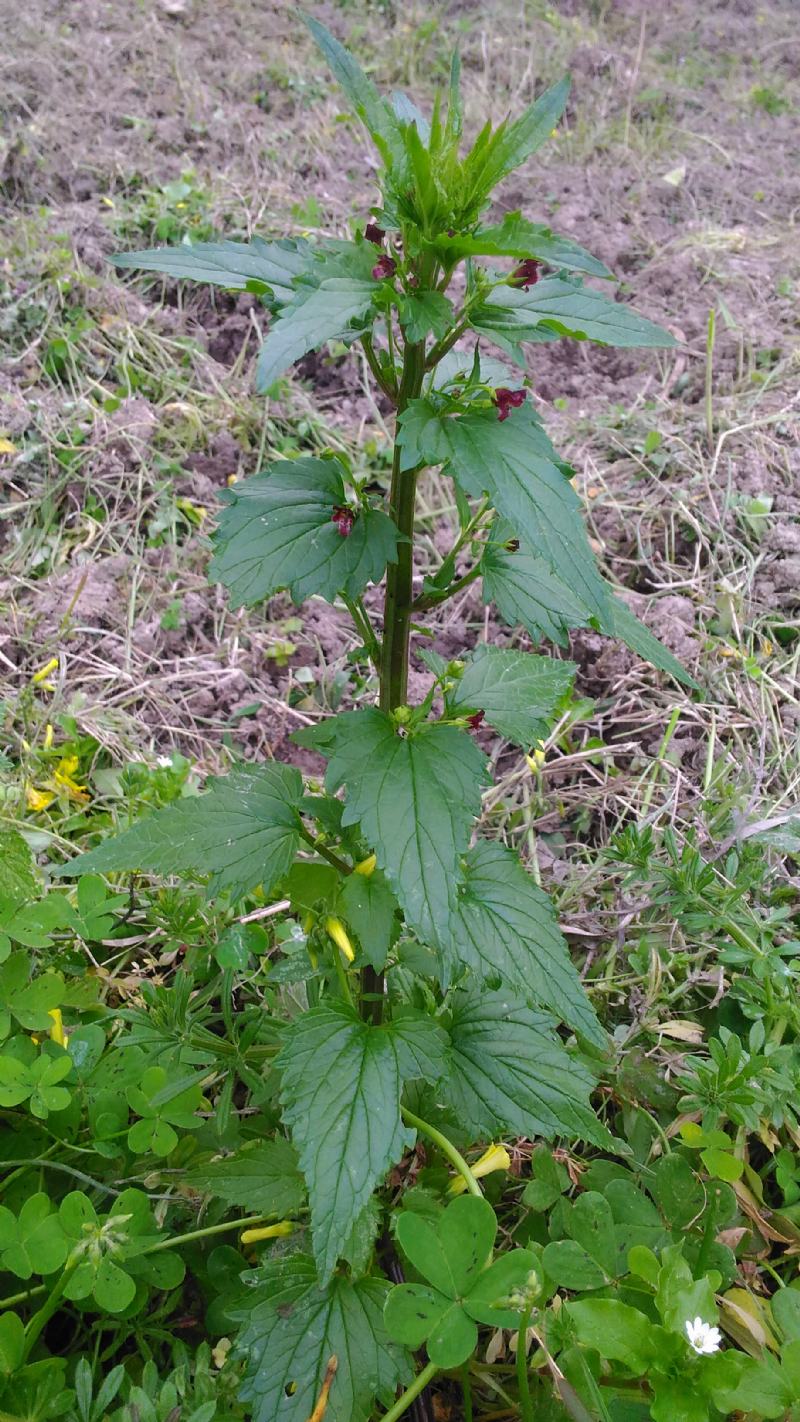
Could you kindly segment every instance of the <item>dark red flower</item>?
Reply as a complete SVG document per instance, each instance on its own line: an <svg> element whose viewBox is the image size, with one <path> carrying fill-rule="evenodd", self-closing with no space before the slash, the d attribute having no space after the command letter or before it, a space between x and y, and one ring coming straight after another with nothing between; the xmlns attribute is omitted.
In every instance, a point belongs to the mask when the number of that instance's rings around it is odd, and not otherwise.
<svg viewBox="0 0 800 1422"><path fill-rule="evenodd" d="M535 284L539 279L540 269L540 263L535 259L524 259L512 273L512 280L516 283L522 285L523 289L527 290L531 284Z"/></svg>
<svg viewBox="0 0 800 1422"><path fill-rule="evenodd" d="M498 417L501 422L508 418L512 408L518 408L524 404L527 392L523 389L514 390L504 387L495 389L493 401L498 409Z"/></svg>
<svg viewBox="0 0 800 1422"><path fill-rule="evenodd" d="M467 717L467 724L471 729L476 730L480 727L484 719L484 710L480 710Z"/></svg>
<svg viewBox="0 0 800 1422"><path fill-rule="evenodd" d="M395 260L387 255L382 255L372 270L372 275L376 280L380 280L394 276L397 266Z"/></svg>
<svg viewBox="0 0 800 1422"><path fill-rule="evenodd" d="M351 533L355 520L355 511L347 506L343 506L334 508L331 519L342 537L347 537Z"/></svg>
<svg viewBox="0 0 800 1422"><path fill-rule="evenodd" d="M373 222L369 222L366 226L364 232L365 239L379 246L381 245L386 235L385 231Z"/></svg>

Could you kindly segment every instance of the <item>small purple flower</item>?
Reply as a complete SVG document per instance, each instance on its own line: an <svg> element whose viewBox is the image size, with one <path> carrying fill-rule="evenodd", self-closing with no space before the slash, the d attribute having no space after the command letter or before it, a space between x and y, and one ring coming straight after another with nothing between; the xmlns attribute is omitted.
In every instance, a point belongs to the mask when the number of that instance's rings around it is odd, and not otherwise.
<svg viewBox="0 0 800 1422"><path fill-rule="evenodd" d="M521 284L524 290L528 290L530 285L535 284L539 279L539 273L540 263L535 259L530 258L522 261L515 269L512 273L511 279L517 284Z"/></svg>
<svg viewBox="0 0 800 1422"><path fill-rule="evenodd" d="M366 226L364 232L365 239L380 247L386 235L385 231L375 223L370 221Z"/></svg>
<svg viewBox="0 0 800 1422"><path fill-rule="evenodd" d="M394 276L397 268L397 264L395 260L387 255L382 255L372 270L372 276L377 280L381 280Z"/></svg>
<svg viewBox="0 0 800 1422"><path fill-rule="evenodd" d="M342 537L348 537L352 530L355 520L355 511L346 506L334 507L331 520Z"/></svg>
<svg viewBox="0 0 800 1422"><path fill-rule="evenodd" d="M504 387L499 387L494 391L493 402L498 410L498 417L501 422L508 418L512 408L518 408L524 404L527 392L523 389L514 390Z"/></svg>

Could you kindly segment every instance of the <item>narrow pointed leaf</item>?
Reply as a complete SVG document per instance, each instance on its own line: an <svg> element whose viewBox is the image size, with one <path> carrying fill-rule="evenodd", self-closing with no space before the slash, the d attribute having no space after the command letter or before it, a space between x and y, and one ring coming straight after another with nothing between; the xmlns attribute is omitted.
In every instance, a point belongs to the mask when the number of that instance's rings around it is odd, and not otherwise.
<svg viewBox="0 0 800 1422"><path fill-rule="evenodd" d="M380 581L388 561L395 562L398 532L389 516L371 507L350 508L355 520L345 537L334 519L335 510L348 506L340 468L335 461L304 458L274 462L266 471L227 490L214 539L215 549L209 575L229 590L233 606L252 605L286 587L297 604L316 594L332 602L339 594L357 597L370 582Z"/></svg>
<svg viewBox="0 0 800 1422"><path fill-rule="evenodd" d="M402 166L404 149L398 121L390 105L380 94L349 51L317 20L305 14L304 20L312 36L325 58L335 78L345 93L384 157Z"/></svg>
<svg viewBox="0 0 800 1422"><path fill-rule="evenodd" d="M375 708L338 715L315 727L295 733L294 741L330 757L325 786L333 792L344 785L347 794L342 824L360 826L364 839L373 849L412 926L426 937L445 924L456 903L456 888L462 877L460 859L467 847L473 822L478 815L486 759L468 735L452 726L428 723L404 736L398 734L389 718Z"/></svg>
<svg viewBox="0 0 800 1422"><path fill-rule="evenodd" d="M674 347L677 343L671 334L626 305L615 301L602 293L579 283L552 276L541 280L527 290L505 286L495 288L487 298L480 312L496 310L513 313L513 319L519 323L519 340L529 339L523 332L527 328L547 327L559 334L616 347Z"/></svg>
<svg viewBox="0 0 800 1422"><path fill-rule="evenodd" d="M570 80L565 77L539 97L517 121L502 125L482 143L482 134L465 161L465 178L473 195L488 194L501 180L535 153L549 137L562 115L569 94Z"/></svg>
<svg viewBox="0 0 800 1422"><path fill-rule="evenodd" d="M330 1358L336 1357L338 1365L330 1387L324 1422L368 1422L376 1396L386 1407L400 1384L404 1386L412 1375L406 1353L389 1339L383 1320L383 1309L390 1286L381 1278L350 1279L339 1275L320 1288L314 1261L304 1255L276 1258L260 1270L249 1296L231 1311L243 1324L235 1345L236 1355L246 1360L241 1399L251 1407L253 1422L308 1422L319 1399Z"/></svg>
<svg viewBox="0 0 800 1422"><path fill-rule="evenodd" d="M333 339L354 339L356 332L350 326L362 324L368 315L377 287L376 281L350 277L330 277L321 281L319 286L300 290L289 304L283 307L261 348L257 363L256 386L259 391L266 391L292 365L312 350Z"/></svg>
<svg viewBox="0 0 800 1422"><path fill-rule="evenodd" d="M444 1096L462 1126L479 1138L506 1131L523 1136L575 1137L611 1148L613 1139L597 1119L589 1103L592 1081L580 1064L566 1052L552 1031L552 1020L511 996L500 993L460 994L454 1009L451 1030L451 1073L442 1086Z"/></svg>
<svg viewBox="0 0 800 1422"><path fill-rule="evenodd" d="M448 977L462 964L484 981L502 982L515 996L534 1000L540 1007L549 1009L586 1039L600 1047L607 1047L607 1039L585 992L558 925L551 900L531 879L514 853L500 845L480 840L466 855L466 883L446 932L438 937Z"/></svg>
<svg viewBox="0 0 800 1422"><path fill-rule="evenodd" d="M314 1251L323 1284L328 1281L372 1192L413 1139L400 1120L400 1097L405 1080L421 1074L439 1074L445 1036L431 1019L407 1019L377 1027L362 1021L352 1009L341 1002L311 1009L294 1023L276 1062L282 1076L283 1117L291 1132L309 1193Z"/></svg>
<svg viewBox="0 0 800 1422"><path fill-rule="evenodd" d="M695 687L697 684L671 652L635 615L619 597L611 596L608 612L599 629L607 635L618 638L640 657L660 669L667 672L684 685Z"/></svg>
<svg viewBox="0 0 800 1422"><path fill-rule="evenodd" d="M246 290L249 282L258 282L268 286L277 302L286 302L293 296L293 280L310 267L311 253L307 243L300 240L284 240L269 243L254 237L250 243L227 241L180 245L116 254L112 259L117 267L153 271L175 278L186 278L220 286L230 290Z"/></svg>
<svg viewBox="0 0 800 1422"><path fill-rule="evenodd" d="M455 710L461 707L483 710L487 720L502 736L527 749L547 734L557 705L572 685L576 669L575 663L481 644L470 656L450 701Z"/></svg>
<svg viewBox="0 0 800 1422"><path fill-rule="evenodd" d="M302 779L297 769L276 763L251 770L235 770L225 777L214 778L206 795L183 799L150 814L135 825L54 871L63 875L126 870L152 870L164 874L209 874L208 892L215 895L227 889L234 900L260 884L266 893L289 870L297 849L301 824L297 808L302 795Z"/></svg>

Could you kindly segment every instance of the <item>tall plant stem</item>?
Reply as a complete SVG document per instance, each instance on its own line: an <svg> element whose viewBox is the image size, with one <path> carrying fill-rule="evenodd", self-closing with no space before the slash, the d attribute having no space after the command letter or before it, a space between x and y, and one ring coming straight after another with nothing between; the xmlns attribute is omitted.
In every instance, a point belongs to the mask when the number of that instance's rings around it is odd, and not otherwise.
<svg viewBox="0 0 800 1422"><path fill-rule="evenodd" d="M380 706L386 713L405 703L406 699L410 627L413 598L413 542L417 470L402 470L402 450L395 442L390 499L390 513L400 533L397 562L388 566L384 607L384 628L380 675ZM425 352L424 343L406 345L396 415L401 415L409 403L420 394L425 371Z"/></svg>
<svg viewBox="0 0 800 1422"><path fill-rule="evenodd" d="M413 543L417 470L402 470L402 451L395 441L390 498L390 513L400 533L397 562L388 566L384 606L384 624L380 664L380 709L387 713L405 703L407 692L409 643L413 598ZM406 344L397 404L397 416L401 414L410 402L420 394L425 373L425 344ZM384 975L367 966L362 972L362 1017L377 1024L383 1017Z"/></svg>

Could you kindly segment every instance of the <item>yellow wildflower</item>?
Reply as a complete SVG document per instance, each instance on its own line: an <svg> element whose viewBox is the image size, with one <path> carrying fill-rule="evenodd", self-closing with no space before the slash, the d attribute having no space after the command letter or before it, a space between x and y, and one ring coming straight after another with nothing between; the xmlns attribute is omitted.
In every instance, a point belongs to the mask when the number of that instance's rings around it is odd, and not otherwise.
<svg viewBox="0 0 800 1422"><path fill-rule="evenodd" d="M371 876L377 864L376 855L373 853L359 863L355 865L355 872L365 877Z"/></svg>
<svg viewBox="0 0 800 1422"><path fill-rule="evenodd" d="M471 1167L472 1173L477 1179L498 1170L508 1170L511 1165L511 1159L505 1146L501 1144L491 1144L475 1164ZM451 1183L448 1190L449 1194L456 1195L462 1193L466 1190L466 1180L459 1174Z"/></svg>
<svg viewBox="0 0 800 1422"><path fill-rule="evenodd" d="M546 758L546 752L543 741L539 740L535 748L528 754L524 757L530 770L535 773L540 770L544 763Z"/></svg>
<svg viewBox="0 0 800 1422"><path fill-rule="evenodd" d="M355 954L352 944L344 926L338 918L329 916L325 920L326 931L345 957L349 963L354 960Z"/></svg>
<svg viewBox="0 0 800 1422"><path fill-rule="evenodd" d="M50 1039L65 1049L67 1044L67 1036L64 1030L61 1010L57 1008L48 1010L48 1015L52 1018L53 1024L49 1032Z"/></svg>
<svg viewBox="0 0 800 1422"><path fill-rule="evenodd" d="M58 657L53 657L36 671L31 678L32 683L36 685L47 684L47 679L53 671L57 669L59 665ZM52 689L51 685L47 685L47 689Z"/></svg>
<svg viewBox="0 0 800 1422"><path fill-rule="evenodd" d="M296 1227L296 1222L289 1220L284 1220L275 1224L246 1230L240 1235L240 1242L244 1245L256 1243L266 1239L288 1236L292 1234Z"/></svg>
<svg viewBox="0 0 800 1422"><path fill-rule="evenodd" d="M25 797L28 808L37 813L41 812L48 808L55 798L54 794L48 791L38 789L28 784L25 788Z"/></svg>
<svg viewBox="0 0 800 1422"><path fill-rule="evenodd" d="M44 750L47 751L51 749L54 737L54 729L52 723L47 723L44 737L43 746Z"/></svg>

